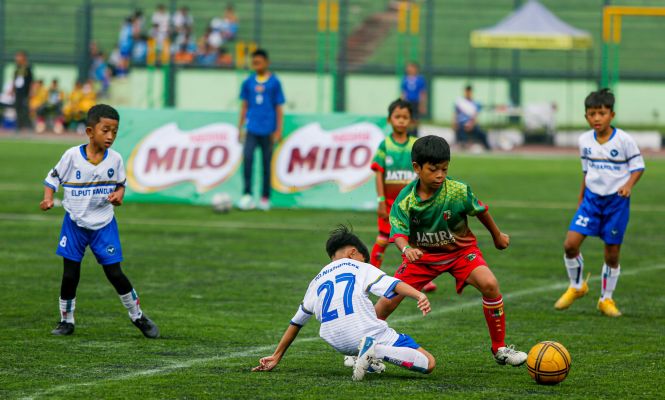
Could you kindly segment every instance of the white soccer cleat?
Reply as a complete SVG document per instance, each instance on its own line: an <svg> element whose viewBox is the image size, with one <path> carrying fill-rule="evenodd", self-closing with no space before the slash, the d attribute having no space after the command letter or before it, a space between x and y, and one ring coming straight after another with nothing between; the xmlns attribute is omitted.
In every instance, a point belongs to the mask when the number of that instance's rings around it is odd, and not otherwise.
<svg viewBox="0 0 665 400"><path fill-rule="evenodd" d="M361 381L364 377L374 359L375 350L375 346L374 339L368 336L363 338L360 343L359 347L359 351L354 368L352 379L355 381Z"/></svg>
<svg viewBox="0 0 665 400"><path fill-rule="evenodd" d="M241 197L241 198L238 204L238 208L243 211L252 210L255 208L255 204L253 199L251 195L247 194L246 194Z"/></svg>
<svg viewBox="0 0 665 400"><path fill-rule="evenodd" d="M527 353L521 351L515 350L514 345L512 345L505 347L500 347L494 356L497 363L501 365L511 365L515 367L520 366L526 362L527 358Z"/></svg>
<svg viewBox="0 0 665 400"><path fill-rule="evenodd" d="M384 372L386 368L384 363L380 360L374 358L367 371L369 373L374 373L379 374ZM355 356L344 356L344 366L352 369L355 365L357 357Z"/></svg>
<svg viewBox="0 0 665 400"><path fill-rule="evenodd" d="M271 207L271 205L269 199L263 198L259 201L258 208L260 210L265 211L269 211Z"/></svg>

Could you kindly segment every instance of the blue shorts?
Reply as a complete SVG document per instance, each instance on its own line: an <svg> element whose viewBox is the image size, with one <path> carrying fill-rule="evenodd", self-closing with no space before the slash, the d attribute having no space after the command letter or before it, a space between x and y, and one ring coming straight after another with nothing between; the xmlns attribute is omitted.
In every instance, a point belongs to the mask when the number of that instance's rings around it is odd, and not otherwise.
<svg viewBox="0 0 665 400"><path fill-rule="evenodd" d="M98 230L91 230L79 227L70 217L66 212L60 234L60 238L56 254L68 259L78 262L82 260L87 246L89 246L100 265L107 265L121 262L123 260L117 224L114 217L110 223Z"/></svg>
<svg viewBox="0 0 665 400"><path fill-rule="evenodd" d="M421 347L413 338L408 335L404 334L399 334L399 337L392 346L395 347L405 347L415 349L417 349Z"/></svg>
<svg viewBox="0 0 665 400"><path fill-rule="evenodd" d="M589 236L598 236L607 244L612 245L617 244L621 244L629 221L630 202L630 198L622 197L617 194L605 196L597 195L586 189L584 193L583 200L578 209L569 226L569 230L574 231Z"/></svg>

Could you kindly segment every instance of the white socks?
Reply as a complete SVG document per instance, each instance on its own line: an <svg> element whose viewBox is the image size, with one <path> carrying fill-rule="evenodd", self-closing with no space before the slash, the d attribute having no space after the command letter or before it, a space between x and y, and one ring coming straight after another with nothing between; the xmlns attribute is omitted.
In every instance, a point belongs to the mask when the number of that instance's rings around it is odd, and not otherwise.
<svg viewBox="0 0 665 400"><path fill-rule="evenodd" d="M138 319L142 316L142 312L139 303L139 298L137 294L133 288L129 293L122 295L118 295L122 303L128 311L129 316L133 322Z"/></svg>
<svg viewBox="0 0 665 400"><path fill-rule="evenodd" d="M564 261L570 281L570 286L576 289L581 289L583 284L583 277L582 279L584 264L581 252L577 257L570 259L564 255Z"/></svg>
<svg viewBox="0 0 665 400"><path fill-rule="evenodd" d="M375 347L375 357L377 358L408 369L416 372L427 373L428 367L428 360L426 356L417 350L406 347L396 347L377 344Z"/></svg>
<svg viewBox="0 0 665 400"><path fill-rule="evenodd" d="M602 281L601 296L601 300L610 299L612 298L613 291L615 290L620 273L620 266L617 266L617 268L611 268L606 264L604 264L602 270Z"/></svg>
<svg viewBox="0 0 665 400"><path fill-rule="evenodd" d="M70 300L63 300L61 297L59 300L59 306L61 317L61 322L66 322L74 324L75 323L74 316L75 304L76 300L75 298Z"/></svg>

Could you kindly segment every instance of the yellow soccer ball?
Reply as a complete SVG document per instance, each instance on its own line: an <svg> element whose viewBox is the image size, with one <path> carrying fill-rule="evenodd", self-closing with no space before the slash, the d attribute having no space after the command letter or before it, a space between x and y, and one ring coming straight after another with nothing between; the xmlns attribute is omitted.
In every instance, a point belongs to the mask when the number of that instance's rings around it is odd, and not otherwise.
<svg viewBox="0 0 665 400"><path fill-rule="evenodd" d="M528 353L527 364L529 375L539 384L553 385L562 382L567 376L570 370L571 362L571 356L565 347L559 343L551 341L544 341L535 345Z"/></svg>

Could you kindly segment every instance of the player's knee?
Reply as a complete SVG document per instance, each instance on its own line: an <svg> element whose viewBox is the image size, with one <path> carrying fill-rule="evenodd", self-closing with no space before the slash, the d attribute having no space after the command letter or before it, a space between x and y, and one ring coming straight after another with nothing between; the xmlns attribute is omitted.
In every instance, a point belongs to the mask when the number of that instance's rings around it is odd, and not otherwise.
<svg viewBox="0 0 665 400"><path fill-rule="evenodd" d="M498 280L493 276L487 278L479 283L481 293L486 297L491 298L495 298L499 296L500 292Z"/></svg>
<svg viewBox="0 0 665 400"><path fill-rule="evenodd" d="M389 241L389 240L386 236L380 235L376 237L376 244L381 247L385 247L388 245Z"/></svg>
<svg viewBox="0 0 665 400"><path fill-rule="evenodd" d="M436 365L436 361L434 357L430 354L427 355L428 361L428 365L427 370L423 373L428 374L432 373Z"/></svg>
<svg viewBox="0 0 665 400"><path fill-rule="evenodd" d="M577 257L579 254L579 245L567 239L564 242L564 251L567 258L571 259Z"/></svg>

